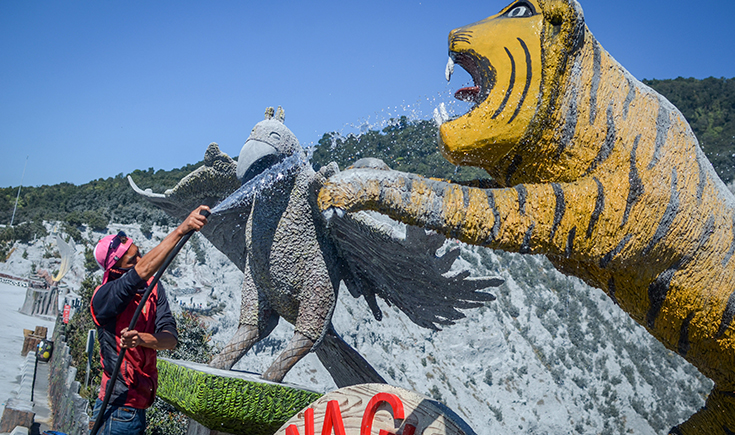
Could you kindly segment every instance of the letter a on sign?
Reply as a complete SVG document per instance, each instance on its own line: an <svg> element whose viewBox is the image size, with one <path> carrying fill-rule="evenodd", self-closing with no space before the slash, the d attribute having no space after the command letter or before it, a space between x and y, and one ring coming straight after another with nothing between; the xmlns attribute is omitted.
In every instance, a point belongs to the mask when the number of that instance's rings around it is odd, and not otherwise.
<svg viewBox="0 0 735 435"><path fill-rule="evenodd" d="M328 402L326 410L324 425L322 431L322 435L330 435L334 429L334 435L346 435L344 425L339 406L339 403L336 399Z"/></svg>

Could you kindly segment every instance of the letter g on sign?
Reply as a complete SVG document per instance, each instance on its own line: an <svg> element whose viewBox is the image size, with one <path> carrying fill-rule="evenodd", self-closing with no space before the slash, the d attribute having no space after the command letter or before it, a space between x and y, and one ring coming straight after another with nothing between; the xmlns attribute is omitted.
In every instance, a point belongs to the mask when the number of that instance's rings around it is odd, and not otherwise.
<svg viewBox="0 0 735 435"><path fill-rule="evenodd" d="M394 418L402 420L405 418L403 403L397 396L389 393L378 393L372 397L365 410L362 421L360 435L371 435L373 419L378 409L382 403L387 403L392 407ZM406 425L403 434L406 435L414 435L415 427L411 425ZM381 429L380 435L396 435Z"/></svg>

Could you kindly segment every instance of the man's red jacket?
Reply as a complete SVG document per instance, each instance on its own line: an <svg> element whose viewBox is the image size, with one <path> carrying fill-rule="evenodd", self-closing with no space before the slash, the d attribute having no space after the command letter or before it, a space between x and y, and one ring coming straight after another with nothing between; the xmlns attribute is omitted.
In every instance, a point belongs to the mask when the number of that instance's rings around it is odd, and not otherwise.
<svg viewBox="0 0 735 435"><path fill-rule="evenodd" d="M94 321L98 328L98 335L103 373L99 397L103 400L120 351L121 330L129 326L146 287L148 283L140 278L134 268L118 279L104 283L95 290L91 302L91 313ZM140 346L127 349L109 403L116 406L128 406L144 410L153 403L158 385L156 362L156 350ZM168 332L178 339L175 319L173 318L163 287L158 283L151 293L138 319L134 329L139 332L154 334L164 331Z"/></svg>

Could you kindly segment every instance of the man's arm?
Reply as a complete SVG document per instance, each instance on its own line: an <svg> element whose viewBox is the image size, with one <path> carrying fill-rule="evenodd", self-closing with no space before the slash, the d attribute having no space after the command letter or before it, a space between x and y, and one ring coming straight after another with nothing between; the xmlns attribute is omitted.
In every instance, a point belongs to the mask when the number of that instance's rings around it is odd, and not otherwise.
<svg viewBox="0 0 735 435"><path fill-rule="evenodd" d="M150 348L157 350L167 350L175 348L177 344L177 339L173 334L167 331L164 331L153 334L147 333L142 333L135 330L128 330L128 328L124 328L121 332L122 333L120 342L122 348L133 348L139 346Z"/></svg>
<svg viewBox="0 0 735 435"><path fill-rule="evenodd" d="M135 270L141 278L146 281L158 271L168 255L175 247L185 234L192 230L199 231L207 222L207 218L199 213L203 210L209 211L209 207L202 205L190 213L188 217L158 245L140 259L135 266Z"/></svg>

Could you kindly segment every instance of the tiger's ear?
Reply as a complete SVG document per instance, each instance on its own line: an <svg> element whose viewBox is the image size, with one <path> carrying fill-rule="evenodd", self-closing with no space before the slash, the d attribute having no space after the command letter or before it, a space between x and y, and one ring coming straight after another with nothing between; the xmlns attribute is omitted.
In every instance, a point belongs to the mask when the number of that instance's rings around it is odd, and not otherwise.
<svg viewBox="0 0 735 435"><path fill-rule="evenodd" d="M580 4L575 0L540 0L541 9L547 26L547 38L551 39L550 43L557 44L562 44L566 50L573 51L580 46L583 40L585 24L584 15Z"/></svg>
<svg viewBox="0 0 735 435"><path fill-rule="evenodd" d="M274 108L272 107L267 107L265 111L265 120L269 120L273 118L274 114Z"/></svg>
<svg viewBox="0 0 735 435"><path fill-rule="evenodd" d="M285 123L285 113L284 109L280 106L279 105L276 111L276 120L280 121L281 123Z"/></svg>

